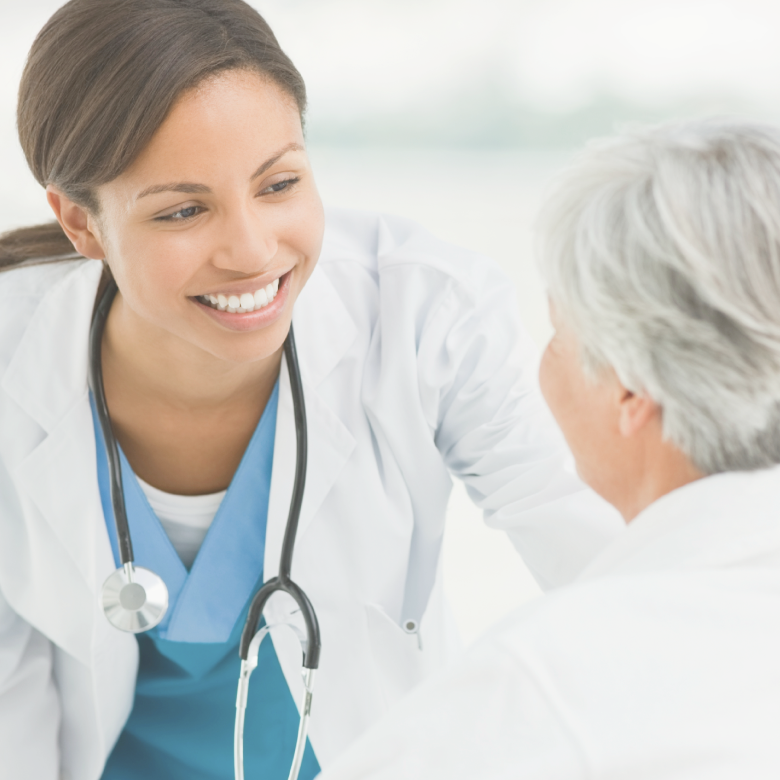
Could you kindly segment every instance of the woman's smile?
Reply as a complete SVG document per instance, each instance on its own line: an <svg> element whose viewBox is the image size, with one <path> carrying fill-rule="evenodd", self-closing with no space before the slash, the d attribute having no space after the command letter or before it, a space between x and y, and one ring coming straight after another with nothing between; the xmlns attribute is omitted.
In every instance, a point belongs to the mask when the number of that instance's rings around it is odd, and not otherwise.
<svg viewBox="0 0 780 780"><path fill-rule="evenodd" d="M222 311L226 310L230 313L240 313L251 312L266 307L275 299L279 285L279 277L273 282L250 293L220 293L197 296L197 301Z"/></svg>
<svg viewBox="0 0 780 780"><path fill-rule="evenodd" d="M284 312L289 294L292 271L289 271L264 286L258 287L252 292L244 292L240 289L248 284L234 286L232 291L210 293L190 298L204 314L228 329L243 332L261 329L276 321Z"/></svg>

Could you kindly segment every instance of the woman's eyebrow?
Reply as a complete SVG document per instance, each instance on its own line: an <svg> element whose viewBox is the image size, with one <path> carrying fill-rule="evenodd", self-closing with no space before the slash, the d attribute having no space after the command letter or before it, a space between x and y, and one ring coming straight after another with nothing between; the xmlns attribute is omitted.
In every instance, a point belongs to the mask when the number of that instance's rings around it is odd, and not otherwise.
<svg viewBox="0 0 780 780"><path fill-rule="evenodd" d="M210 193L211 189L206 185L189 182L178 182L174 183L168 183L149 186L136 196L136 201L147 196L164 192L178 192L188 194L197 194ZM304 147L297 143L292 143L281 149L263 163L250 177L250 181L253 181L280 160L283 156L291 151L303 151Z"/></svg>
<svg viewBox="0 0 780 780"><path fill-rule="evenodd" d="M210 188L205 185L187 182L180 182L176 183L172 183L153 185L143 190L140 194L136 196L136 201L150 195L170 191L191 194L207 193L211 192Z"/></svg>
<svg viewBox="0 0 780 780"><path fill-rule="evenodd" d="M285 155L291 151L304 151L304 147L297 143L291 143L277 152L277 153L263 163L250 178L250 181L252 181L261 175Z"/></svg>

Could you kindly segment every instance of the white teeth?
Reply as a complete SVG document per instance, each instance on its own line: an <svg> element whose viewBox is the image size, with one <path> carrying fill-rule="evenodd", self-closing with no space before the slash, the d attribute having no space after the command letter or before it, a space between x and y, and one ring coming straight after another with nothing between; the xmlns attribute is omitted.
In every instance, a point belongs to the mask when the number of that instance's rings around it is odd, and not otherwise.
<svg viewBox="0 0 780 780"><path fill-rule="evenodd" d="M269 305L275 298L278 292L279 284L278 278L265 287L257 290L254 294L248 293L239 295L209 294L200 296L201 300L206 301L220 310L232 313L242 313L255 311Z"/></svg>

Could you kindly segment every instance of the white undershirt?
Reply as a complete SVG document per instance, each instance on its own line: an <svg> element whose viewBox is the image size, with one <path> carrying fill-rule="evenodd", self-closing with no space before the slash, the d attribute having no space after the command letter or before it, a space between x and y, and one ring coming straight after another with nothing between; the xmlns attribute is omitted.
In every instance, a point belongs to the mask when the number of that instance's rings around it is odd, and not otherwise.
<svg viewBox="0 0 780 780"><path fill-rule="evenodd" d="M186 568L190 569L201 546L208 530L227 491L210 494L191 496L170 494L154 487L137 477L138 482L152 509L160 521L170 541Z"/></svg>

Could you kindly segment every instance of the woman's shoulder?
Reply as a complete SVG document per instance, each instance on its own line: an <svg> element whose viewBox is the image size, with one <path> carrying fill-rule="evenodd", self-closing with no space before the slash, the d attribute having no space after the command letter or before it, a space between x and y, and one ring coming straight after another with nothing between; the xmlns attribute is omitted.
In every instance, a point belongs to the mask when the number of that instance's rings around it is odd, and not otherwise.
<svg viewBox="0 0 780 780"><path fill-rule="evenodd" d="M103 268L100 261L81 259L60 261L49 261L21 266L0 272L0 376L4 375L5 370L31 326L37 323L44 329L48 322L48 330L56 329L57 333L48 333L49 341L53 343L58 341L57 337L68 331L69 326L73 321L73 307L83 305L80 301L87 298L91 288L94 301L94 291Z"/></svg>
<svg viewBox="0 0 780 780"><path fill-rule="evenodd" d="M0 270L0 297L3 312L15 306L15 301L21 297L27 300L24 304L20 301L19 305L27 305L30 299L40 300L48 292L74 274L82 273L86 270L101 265L101 261L89 260L81 257L70 259L55 259L38 261Z"/></svg>
<svg viewBox="0 0 780 780"><path fill-rule="evenodd" d="M335 266L360 266L380 281L382 274L388 272L410 275L423 275L436 280L437 285L447 279L467 290L475 291L485 283L505 282L506 278L496 263L483 255L454 245L439 238L412 220L384 213L329 207L326 211L326 230L320 262L331 272L336 272Z"/></svg>

